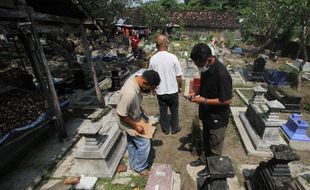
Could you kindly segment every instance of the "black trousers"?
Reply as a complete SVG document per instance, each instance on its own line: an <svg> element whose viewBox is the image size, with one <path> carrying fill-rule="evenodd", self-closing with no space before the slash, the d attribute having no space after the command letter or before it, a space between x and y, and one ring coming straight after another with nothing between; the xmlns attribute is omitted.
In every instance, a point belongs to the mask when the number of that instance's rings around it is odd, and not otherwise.
<svg viewBox="0 0 310 190"><path fill-rule="evenodd" d="M170 127L171 129L171 131L176 131L179 127L179 102L178 91L177 93L171 94L157 95L158 100L159 104L160 118L160 124L163 131L166 132L170 131ZM171 114L171 125L170 125L168 117L168 107L169 107Z"/></svg>

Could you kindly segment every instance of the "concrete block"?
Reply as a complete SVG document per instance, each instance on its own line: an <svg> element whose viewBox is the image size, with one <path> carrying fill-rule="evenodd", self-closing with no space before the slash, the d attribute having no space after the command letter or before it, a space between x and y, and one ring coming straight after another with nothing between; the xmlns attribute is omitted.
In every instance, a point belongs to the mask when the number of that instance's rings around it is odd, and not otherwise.
<svg viewBox="0 0 310 190"><path fill-rule="evenodd" d="M98 179L97 177L91 177L81 176L80 183L76 185L78 186L75 187L76 190L93 190L96 183Z"/></svg>

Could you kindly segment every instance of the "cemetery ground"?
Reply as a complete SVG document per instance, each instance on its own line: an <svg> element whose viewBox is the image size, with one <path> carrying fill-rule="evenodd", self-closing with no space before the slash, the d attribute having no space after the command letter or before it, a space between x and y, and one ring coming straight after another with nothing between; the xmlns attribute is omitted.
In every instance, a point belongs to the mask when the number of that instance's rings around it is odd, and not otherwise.
<svg viewBox="0 0 310 190"><path fill-rule="evenodd" d="M40 142L40 145L30 152L17 167L17 169L6 177L0 180L0 187L4 189L33 189L40 189L48 181L54 181L58 183L53 189L69 189L70 187L63 184L64 178L52 178L51 174L57 165L63 158L63 157L78 140L76 132L78 127L68 128L70 140L63 144L59 143L56 132ZM175 172L179 173L181 177L181 190L188 190L195 189L196 184L187 171L187 165L191 161L197 159L198 157L195 151L190 151L191 147L190 137L192 129L192 124L193 120L198 114L198 106L183 97L184 88L182 92L179 96L180 107L179 108L179 125L182 130L178 133L174 135L165 135L161 130L159 124L156 125L157 129L152 140L152 147L150 159L153 163L170 164ZM244 188L244 178L240 166L243 165L257 165L262 161L266 161L271 158L249 156L247 155L240 136L231 116L228 126L224 143L223 155L231 157L237 178L237 184L230 190L238 190ZM147 178L140 176L133 172L131 172L128 181L118 185L113 184L112 180L106 179L99 179L96 184L95 190L116 190L131 189L140 190L144 188ZM255 57L245 57L237 55L228 55L224 62L225 66L230 65L244 67L246 63L254 62ZM143 98L143 106L149 115L155 115L159 113L159 109L156 96L149 95ZM300 161L293 162L310 168L310 153L306 151L295 151L301 157ZM292 60L284 58L280 58L276 61L271 61L267 67L277 69L283 69L286 62ZM247 106L234 90L233 102L231 106ZM303 97L310 96L309 83L304 82L302 88L299 92ZM256 85L253 83L248 83L241 85L235 85L234 88L251 88ZM303 110L302 115L303 119L310 122L310 113ZM287 113L281 113L281 119L287 119L289 114ZM121 173L117 173L114 179L122 179ZM245 94L249 100L252 94L249 90ZM126 154L121 162L126 164L128 161ZM15 188L5 188L13 185L13 182ZM295 89L288 89L295 93ZM23 170L23 168L31 168L28 170ZM71 123L69 118L66 123ZM307 134L310 135L310 127ZM79 121L77 126L83 121ZM174 49L178 50L177 45ZM40 175L40 179L36 178ZM190 47L190 44L185 45Z"/></svg>

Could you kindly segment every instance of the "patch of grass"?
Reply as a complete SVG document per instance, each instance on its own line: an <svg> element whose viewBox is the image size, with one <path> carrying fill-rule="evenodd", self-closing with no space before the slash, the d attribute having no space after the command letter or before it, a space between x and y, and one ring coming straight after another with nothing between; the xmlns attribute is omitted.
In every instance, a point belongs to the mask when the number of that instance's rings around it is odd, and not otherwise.
<svg viewBox="0 0 310 190"><path fill-rule="evenodd" d="M244 106L245 106L245 104L241 98L240 98L236 92L234 92L231 106L241 106L239 107Z"/></svg>
<svg viewBox="0 0 310 190"><path fill-rule="evenodd" d="M249 100L253 97L254 93L252 90L240 90L241 93Z"/></svg>
<svg viewBox="0 0 310 190"><path fill-rule="evenodd" d="M146 184L148 178L144 176L131 176L131 184L133 184L134 182L135 186L135 187L142 188L143 188L147 185Z"/></svg>
<svg viewBox="0 0 310 190"><path fill-rule="evenodd" d="M232 86L234 87L232 88L252 88L255 86L251 84L236 84Z"/></svg>
<svg viewBox="0 0 310 190"><path fill-rule="evenodd" d="M127 183L129 184L122 184L124 185L118 184L112 184L112 180L110 179L102 179L98 180L96 184L96 188L94 189L98 190L102 189L109 190L131 190L135 188L142 189L144 189L146 185L147 179L147 177L143 176L138 176L130 175L132 176L128 176L132 179Z"/></svg>
<svg viewBox="0 0 310 190"><path fill-rule="evenodd" d="M286 64L282 64L279 68L280 71L289 72L287 73L292 72L297 72L297 70L295 70L295 69L291 67Z"/></svg>

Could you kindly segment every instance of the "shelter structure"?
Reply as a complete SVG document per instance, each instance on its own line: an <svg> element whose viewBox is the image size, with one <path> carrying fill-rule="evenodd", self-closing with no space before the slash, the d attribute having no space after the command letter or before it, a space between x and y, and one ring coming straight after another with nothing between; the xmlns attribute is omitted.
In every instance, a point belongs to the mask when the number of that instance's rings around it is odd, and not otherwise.
<svg viewBox="0 0 310 190"><path fill-rule="evenodd" d="M38 88L47 98L49 114L48 113L49 118L57 128L58 134L61 141L67 137L67 135L57 94L54 85L54 81L52 77L42 45L44 40L40 38L46 34L63 34L76 33L80 34L82 43L84 48L85 60L85 65L92 66L92 73L97 96L99 102L104 103L98 86L98 82L96 77L96 73L91 61L91 54L86 36L86 30L100 30L100 27L97 25L95 20L89 16L87 12L80 6L79 1L65 0L2 0L0 3L0 26L1 44L5 45L8 39L16 39L22 42L25 51L27 55L32 72L38 84ZM1 165L5 166L9 162L11 158L8 157L7 159L3 160ZM3 151L11 151L13 147L7 148L2 146ZM0 86L5 86L4 82L0 80ZM23 47L16 47L17 50ZM18 154L16 150L13 154Z"/></svg>

